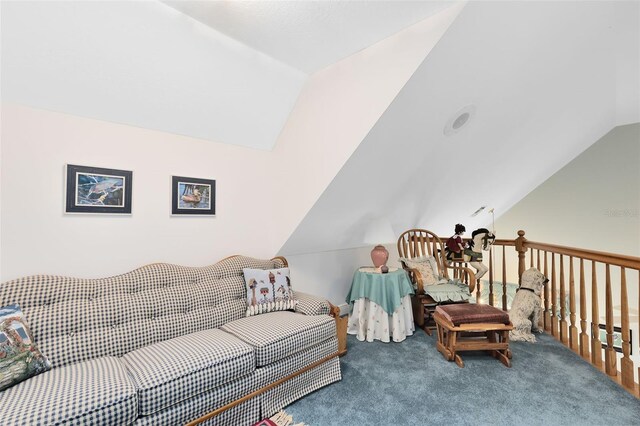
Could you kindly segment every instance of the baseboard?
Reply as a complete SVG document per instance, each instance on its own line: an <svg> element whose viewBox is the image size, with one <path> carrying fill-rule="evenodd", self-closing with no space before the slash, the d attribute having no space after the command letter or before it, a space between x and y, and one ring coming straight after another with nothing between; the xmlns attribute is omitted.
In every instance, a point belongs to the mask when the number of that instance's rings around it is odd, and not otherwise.
<svg viewBox="0 0 640 426"><path fill-rule="evenodd" d="M340 316L344 316L349 314L350 312L350 305L345 303L346 304L342 304L338 305L338 307L340 310Z"/></svg>

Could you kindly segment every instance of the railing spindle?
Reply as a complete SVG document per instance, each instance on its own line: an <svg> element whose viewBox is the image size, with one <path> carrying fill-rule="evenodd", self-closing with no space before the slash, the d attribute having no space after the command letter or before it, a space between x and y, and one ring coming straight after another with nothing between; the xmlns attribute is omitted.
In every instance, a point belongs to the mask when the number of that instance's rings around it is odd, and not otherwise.
<svg viewBox="0 0 640 426"><path fill-rule="evenodd" d="M494 291L493 284L494 286L493 269L493 250L490 250L489 253L489 304L490 306L494 306Z"/></svg>
<svg viewBox="0 0 640 426"><path fill-rule="evenodd" d="M559 265L560 271L560 317L560 339L567 347L569 342L568 335L568 325L566 319L566 293L564 271L564 256L560 254L560 261Z"/></svg>
<svg viewBox="0 0 640 426"><path fill-rule="evenodd" d="M537 268L540 272L541 265L540 258L540 250L538 250L540 249L536 250L537 254Z"/></svg>
<svg viewBox="0 0 640 426"><path fill-rule="evenodd" d="M507 300L507 288L506 265L506 256L505 247L507 247L503 245L502 248L502 293L503 291L502 298L502 309L506 312L508 307Z"/></svg>
<svg viewBox="0 0 640 426"><path fill-rule="evenodd" d="M581 323L580 346L580 355L584 358L589 359L589 337L587 331L587 317L586 294L585 280L584 265L584 259L580 258L580 309Z"/></svg>
<svg viewBox="0 0 640 426"><path fill-rule="evenodd" d="M605 350L605 370L608 375L613 376L617 376L617 360L616 353L613 347L614 338L613 331L614 333L613 316L613 305L611 284L610 271L610 265L606 263L606 285L605 289L606 301L606 333L607 347Z"/></svg>
<svg viewBox="0 0 640 426"><path fill-rule="evenodd" d="M630 358L631 347L630 342L629 315L629 310L627 294L626 273L625 268L621 267L621 318L622 348L623 356L621 360L621 367L622 385L633 390L634 384L633 361Z"/></svg>
<svg viewBox="0 0 640 426"><path fill-rule="evenodd" d="M551 319L549 303L550 295L550 289L547 283L544 290L544 323L545 331L550 332L551 330L551 323L552 323ZM548 253L544 250L544 273L545 277L549 278L548 271Z"/></svg>
<svg viewBox="0 0 640 426"><path fill-rule="evenodd" d="M552 313L551 322L551 333L554 337L559 338L559 321L557 309L558 297L556 285L556 280L555 253L551 252L551 266L552 270L551 275L551 315Z"/></svg>
<svg viewBox="0 0 640 426"><path fill-rule="evenodd" d="M532 268L534 267L534 263L533 248L530 248L530 268Z"/></svg>
<svg viewBox="0 0 640 426"><path fill-rule="evenodd" d="M591 331L592 335L591 340L591 363L598 368L601 368L602 364L601 342L599 338L600 337L599 326L598 292L595 261L592 261L592 289L591 293L592 301L592 312Z"/></svg>
<svg viewBox="0 0 640 426"><path fill-rule="evenodd" d="M576 324L576 306L575 287L573 258L571 255L569 258L569 280L570 316L569 339L569 344L570 348L576 352L579 352L578 337L578 330Z"/></svg>

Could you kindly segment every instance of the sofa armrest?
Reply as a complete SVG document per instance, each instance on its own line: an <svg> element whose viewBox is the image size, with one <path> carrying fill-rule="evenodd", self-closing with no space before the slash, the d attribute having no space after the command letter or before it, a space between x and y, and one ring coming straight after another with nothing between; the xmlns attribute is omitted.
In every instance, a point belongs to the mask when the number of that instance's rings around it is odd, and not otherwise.
<svg viewBox="0 0 640 426"><path fill-rule="evenodd" d="M326 299L297 291L294 292L297 302L295 311L306 315L334 315L336 309L339 313L339 308L330 304Z"/></svg>

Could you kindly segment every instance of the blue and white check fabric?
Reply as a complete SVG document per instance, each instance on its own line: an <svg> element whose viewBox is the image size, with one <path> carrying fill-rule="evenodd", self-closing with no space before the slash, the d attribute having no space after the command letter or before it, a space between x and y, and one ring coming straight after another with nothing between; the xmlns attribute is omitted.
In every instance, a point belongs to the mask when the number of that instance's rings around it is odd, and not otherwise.
<svg viewBox="0 0 640 426"><path fill-rule="evenodd" d="M299 375L260 395L262 416L266 418L272 416L285 407L295 401L314 391L337 381L341 380L341 375L339 358L335 357L324 363Z"/></svg>
<svg viewBox="0 0 640 426"><path fill-rule="evenodd" d="M150 415L165 408L251 373L255 370L255 355L252 347L233 336L218 329L212 329L186 335L151 345L126 354L122 359L137 389L140 415Z"/></svg>
<svg viewBox="0 0 640 426"><path fill-rule="evenodd" d="M301 370L307 366L337 352L338 346L337 336L320 343L275 362L257 369L256 372L258 384L262 387L281 379L293 373Z"/></svg>
<svg viewBox="0 0 640 426"><path fill-rule="evenodd" d="M254 373L197 395L149 416L142 416L136 421L136 425L182 425L199 418L227 404L243 397L258 389L257 377ZM260 414L260 398L252 398L246 403L241 404L215 417L207 424L236 426L237 425L251 425L261 419Z"/></svg>
<svg viewBox="0 0 640 426"><path fill-rule="evenodd" d="M3 426L16 425L36 425L55 424L86 425L90 424L119 426L132 423L138 416L138 405L136 389L121 361L113 357L103 357L51 370L11 387L0 394L0 422Z"/></svg>
<svg viewBox="0 0 640 426"><path fill-rule="evenodd" d="M296 306L295 311L307 315L326 315L330 314L330 306L326 299L307 294L302 292L294 291L294 296L297 302Z"/></svg>
<svg viewBox="0 0 640 426"><path fill-rule="evenodd" d="M283 311L269 313L243 318L224 325L221 329L237 337L255 348L257 366L260 367L274 362L335 336L337 331L334 319L328 315L308 316L296 313Z"/></svg>
<svg viewBox="0 0 640 426"><path fill-rule="evenodd" d="M333 348L336 331L327 301L297 292L297 312L306 313L279 312L246 318L246 294L242 268L271 269L287 266L280 259L264 260L235 256L203 268L161 264L149 265L125 274L105 279L83 279L40 275L13 280L0 285L0 306L18 303L29 323L33 337L42 352L52 363L53 369L0 392L0 425L94 424L99 425L154 424L184 424L259 389L271 378L282 377L286 370L310 362ZM280 386L271 391L274 401L256 397L229 410L212 420L211 424L238 425L255 423L264 413L264 403L269 402L269 409L292 399L282 393ZM324 385L340 379L338 358L304 373L304 379L294 378L285 390L298 398ZM256 366L266 365L282 360L259 375ZM238 338L225 335L219 327L224 328Z"/></svg>
<svg viewBox="0 0 640 426"><path fill-rule="evenodd" d="M244 317L246 310L246 292L242 272L243 268L267 269L283 267L280 259L262 260L241 256L235 256L223 260L214 265L203 267L188 267L166 264L152 264L118 276L101 279L86 279L41 275L21 278L4 283L0 287L0 306L19 304L28 322L35 341L43 354L57 367L105 356L121 356L138 348L193 332L219 327L227 322Z"/></svg>

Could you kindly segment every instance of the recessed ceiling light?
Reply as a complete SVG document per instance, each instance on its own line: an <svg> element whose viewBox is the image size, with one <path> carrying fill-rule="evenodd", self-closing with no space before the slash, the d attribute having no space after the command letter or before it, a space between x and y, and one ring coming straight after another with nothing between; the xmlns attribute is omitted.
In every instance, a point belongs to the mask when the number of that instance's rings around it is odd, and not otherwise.
<svg viewBox="0 0 640 426"><path fill-rule="evenodd" d="M475 105L470 104L462 108L453 115L449 120L444 128L444 135L451 135L456 133L466 125L467 125L471 118L475 115L476 109Z"/></svg>

